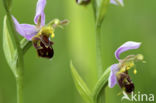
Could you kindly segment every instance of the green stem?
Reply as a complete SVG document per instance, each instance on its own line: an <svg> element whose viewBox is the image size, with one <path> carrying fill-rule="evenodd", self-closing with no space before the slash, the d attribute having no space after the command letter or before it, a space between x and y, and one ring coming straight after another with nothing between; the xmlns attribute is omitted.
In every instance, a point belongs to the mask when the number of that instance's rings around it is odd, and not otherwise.
<svg viewBox="0 0 156 103"><path fill-rule="evenodd" d="M23 103L23 74L20 75L19 74L17 78L16 78L17 92L17 103Z"/></svg>
<svg viewBox="0 0 156 103"><path fill-rule="evenodd" d="M17 86L17 103L23 103L23 68L24 70L23 65L23 60L24 62L23 57L23 52L20 46L20 44L18 38L14 29L13 22L12 24L12 19L10 13L7 13L8 18L9 22L12 32L14 39L17 49L18 58L17 63L18 61L16 70L17 72L16 82Z"/></svg>
<svg viewBox="0 0 156 103"><path fill-rule="evenodd" d="M96 29L96 57L97 63L98 73L98 77L100 77L103 72L103 66L102 63L103 65L102 60L102 54L101 41L101 26L98 26L97 24Z"/></svg>
<svg viewBox="0 0 156 103"><path fill-rule="evenodd" d="M96 19L96 54L97 66L98 72L98 76L101 80L101 76L104 70L103 66L102 51L101 36L101 26L103 21L106 14L107 9L110 2L110 0L101 0L99 4L98 5L98 0L96 3L95 0L93 6L94 14L96 18L95 21ZM93 100L97 103L105 103L105 88L107 83L105 83L105 85L104 83L100 89L99 88L100 85L97 85L93 94ZM106 70L105 72L107 72ZM97 9L94 9L95 8ZM105 80L105 77L104 78ZM98 82L99 84L99 81Z"/></svg>
<svg viewBox="0 0 156 103"><path fill-rule="evenodd" d="M98 99L98 103L105 103L106 102L105 99L106 101L105 96L105 86L104 86L99 94L100 95Z"/></svg>
<svg viewBox="0 0 156 103"><path fill-rule="evenodd" d="M16 75L15 75L17 87L17 103L23 103L23 70L24 68L23 63L24 65L23 61L24 63L23 56L23 52L20 44L19 39L16 33L15 28L13 23L11 14L10 9L8 6L9 6L8 3L8 1L4 0L3 1L4 7L6 11L7 16L10 28L11 31L13 35L11 35L13 41L17 50L17 58L18 56L17 60Z"/></svg>
<svg viewBox="0 0 156 103"><path fill-rule="evenodd" d="M97 23L96 28L96 58L97 62L98 74L99 79L100 78L103 72L103 68L102 53L102 47L101 43L102 45L101 40L101 25L98 25ZM105 103L105 89L104 87L100 93L99 98L97 98L98 102L99 103Z"/></svg>
<svg viewBox="0 0 156 103"><path fill-rule="evenodd" d="M23 103L23 75L24 65L23 67L24 63L23 56L23 51L21 47L17 36L15 30L14 32L14 27L12 21L11 15L7 15L9 19L9 23L12 31L12 34L15 34L13 35L17 49L17 53L18 57L17 62L17 66L16 70L17 74L16 78L17 92L17 103Z"/></svg>

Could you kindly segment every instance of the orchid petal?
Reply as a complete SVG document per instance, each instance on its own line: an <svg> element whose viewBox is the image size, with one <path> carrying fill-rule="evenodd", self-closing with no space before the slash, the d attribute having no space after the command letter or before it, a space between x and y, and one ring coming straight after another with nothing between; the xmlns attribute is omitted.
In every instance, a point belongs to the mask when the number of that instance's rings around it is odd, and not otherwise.
<svg viewBox="0 0 156 103"><path fill-rule="evenodd" d="M115 51L115 55L116 59L120 60L118 59L120 59L120 54L129 50L136 49L138 49L140 47L141 43L139 42L127 41L129 42L127 42L122 45Z"/></svg>
<svg viewBox="0 0 156 103"><path fill-rule="evenodd" d="M42 26L46 25L45 24L45 16L44 9L46 4L46 0L38 0L36 10L36 14L34 20L35 24L38 24L38 20L41 19L41 21L40 21Z"/></svg>
<svg viewBox="0 0 156 103"><path fill-rule="evenodd" d="M15 17L12 17L13 21L15 25L16 30L20 35L24 37L28 40L31 40L33 36L37 34L38 31L34 25L26 24L19 24L19 23Z"/></svg>
<svg viewBox="0 0 156 103"><path fill-rule="evenodd" d="M22 26L24 33L25 31L25 38L29 40L31 40L33 36L34 37L38 32L37 28L33 25L27 24L21 24L21 28Z"/></svg>
<svg viewBox="0 0 156 103"><path fill-rule="evenodd" d="M118 64L114 64L110 67L111 69L111 71L108 82L109 87L112 88L117 84L116 72L118 71Z"/></svg>
<svg viewBox="0 0 156 103"><path fill-rule="evenodd" d="M117 5L124 6L123 0L110 0L111 3Z"/></svg>

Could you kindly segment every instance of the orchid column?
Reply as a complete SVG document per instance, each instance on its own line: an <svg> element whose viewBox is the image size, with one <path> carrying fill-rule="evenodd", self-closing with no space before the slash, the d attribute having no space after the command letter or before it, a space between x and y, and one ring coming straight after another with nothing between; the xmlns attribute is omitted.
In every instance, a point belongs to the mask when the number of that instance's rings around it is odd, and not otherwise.
<svg viewBox="0 0 156 103"><path fill-rule="evenodd" d="M33 43L33 45L36 50L39 57L50 59L54 56L54 50L52 46L55 44L52 41L52 40L55 36L54 32L56 27L61 27L69 22L66 20L60 21L59 19L55 19L51 21L47 24L45 24L45 16L44 9L46 5L46 0L38 0L36 8L36 13L34 19L34 21L35 25L29 24L20 24L15 17L11 14L11 10L10 9L12 0L3 0L4 6L6 11L6 15L4 18L3 38L3 48L6 59L16 79L17 91L17 103L23 103L23 79L24 71L24 58L23 60L24 55L32 45ZM17 33L23 36L23 40L19 40ZM11 30L12 31L9 31L8 26L10 26ZM8 22L9 25L7 25L7 20Z"/></svg>

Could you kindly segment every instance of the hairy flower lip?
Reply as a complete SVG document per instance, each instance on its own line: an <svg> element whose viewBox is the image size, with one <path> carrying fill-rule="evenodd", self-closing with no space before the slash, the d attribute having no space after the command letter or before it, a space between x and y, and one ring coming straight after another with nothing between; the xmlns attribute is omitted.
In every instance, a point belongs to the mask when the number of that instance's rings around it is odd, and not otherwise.
<svg viewBox="0 0 156 103"><path fill-rule="evenodd" d="M130 92L134 91L135 87L128 73L128 70L126 70L126 71L118 74L117 77L118 84L122 90L123 89L126 93L132 93Z"/></svg>
<svg viewBox="0 0 156 103"><path fill-rule="evenodd" d="M54 54L54 49L53 51L52 45L55 44L51 41L50 41L49 37L48 37L44 35L40 35L33 38L33 44L37 51L38 55L39 56L44 58L48 58L51 59L52 58Z"/></svg>
<svg viewBox="0 0 156 103"><path fill-rule="evenodd" d="M39 56L45 58L51 59L52 58L54 54L54 49L53 51L52 45L47 47L41 42L40 41L40 45L42 48L41 49L37 49L38 55ZM52 42L51 44L53 44Z"/></svg>

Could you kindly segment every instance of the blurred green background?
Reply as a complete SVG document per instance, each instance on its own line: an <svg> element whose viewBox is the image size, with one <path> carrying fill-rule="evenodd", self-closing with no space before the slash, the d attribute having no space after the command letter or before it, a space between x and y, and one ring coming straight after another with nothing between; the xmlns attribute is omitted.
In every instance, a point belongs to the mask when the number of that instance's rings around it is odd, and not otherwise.
<svg viewBox="0 0 156 103"><path fill-rule="evenodd" d="M92 90L97 80L96 60L95 47L95 35L93 14L92 10L91 5L86 7L78 6L75 2L75 0L47 0L47 5L45 10L46 16L46 23L52 19L57 18L61 19L65 19L65 18L70 20L70 24L63 29L56 30L56 37L54 38L55 46L54 44L55 53L55 57L51 60L43 59L38 57L34 48L33 47L27 52L25 56L24 85L24 102L27 103L85 103L81 98L76 89L73 82L70 71L69 65L71 58L78 71L85 81L91 90ZM140 49L127 52L120 56L124 57L129 54L133 54L140 53L144 55L147 63L144 64L140 63L137 66L138 74L136 75L130 74L136 87L136 92L139 91L142 93L151 94L149 93L156 94L156 53L156 5L156 0L125 0L125 7L121 7L110 5L107 15L104 22L102 26L102 34L103 56L105 67L104 69L112 64L117 62L114 56L114 51L122 44L127 41L138 41L143 43ZM5 60L2 48L2 32L3 18L5 14L4 9L2 5L2 0L0 2L0 70L0 103L16 103L16 87L15 80L11 71ZM35 13L36 4L37 0L13 0L13 4L12 11L13 15L18 19L20 23L29 23L33 24L33 20ZM106 90L106 103L121 103L121 96L116 95L120 92L120 88L117 85L115 88L111 89L107 87ZM131 103L125 100L123 103Z"/></svg>

